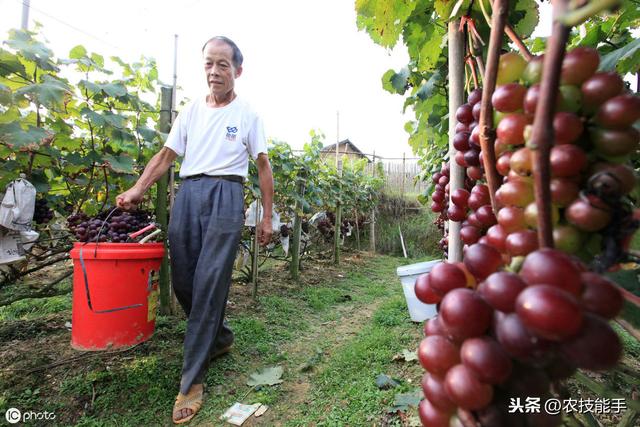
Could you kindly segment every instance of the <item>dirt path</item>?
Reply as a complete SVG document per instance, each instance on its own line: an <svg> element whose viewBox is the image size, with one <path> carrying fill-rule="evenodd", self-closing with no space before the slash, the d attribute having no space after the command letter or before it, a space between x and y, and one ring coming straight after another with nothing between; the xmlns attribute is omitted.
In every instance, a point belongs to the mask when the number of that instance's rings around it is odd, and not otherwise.
<svg viewBox="0 0 640 427"><path fill-rule="evenodd" d="M326 367L325 361L345 343L353 338L361 330L362 326L370 321L373 314L383 301L379 300L372 304L356 304L340 307L340 317L335 320L319 324L299 339L285 345L283 351L290 355L292 363L287 364L285 368L289 375L283 386L283 394L276 405L272 406L264 416L250 419L242 426L254 426L258 425L271 426L280 426L288 420L296 419L304 405L312 404L309 394L312 388L311 379L313 375ZM325 348L319 356L315 349L317 343L322 343ZM310 366L309 361L315 358L319 359L317 364Z"/></svg>

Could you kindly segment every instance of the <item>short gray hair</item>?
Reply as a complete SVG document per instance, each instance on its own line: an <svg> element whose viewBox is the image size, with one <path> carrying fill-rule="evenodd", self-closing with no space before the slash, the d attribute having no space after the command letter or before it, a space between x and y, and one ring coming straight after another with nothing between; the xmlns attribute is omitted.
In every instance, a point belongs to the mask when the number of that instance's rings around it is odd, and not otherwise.
<svg viewBox="0 0 640 427"><path fill-rule="evenodd" d="M202 48L203 53L206 47L210 42L218 40L224 42L232 48L233 54L232 60L235 67L237 68L242 66L243 60L243 56L240 50L236 44L232 40L227 37L223 36L216 36L211 38L204 44Z"/></svg>

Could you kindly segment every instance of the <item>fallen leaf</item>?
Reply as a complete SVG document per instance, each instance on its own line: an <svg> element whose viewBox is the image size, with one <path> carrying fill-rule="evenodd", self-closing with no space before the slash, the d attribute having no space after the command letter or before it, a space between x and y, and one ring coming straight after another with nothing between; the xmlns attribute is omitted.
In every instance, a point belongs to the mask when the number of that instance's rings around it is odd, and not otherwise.
<svg viewBox="0 0 640 427"><path fill-rule="evenodd" d="M395 395L393 406L388 409L389 414L400 411L405 412L412 406L417 407L422 397L421 389L417 389L413 392L407 393L400 393Z"/></svg>
<svg viewBox="0 0 640 427"><path fill-rule="evenodd" d="M375 381L378 388L381 389L388 389L396 387L400 385L400 382L384 374L381 374L377 376Z"/></svg>
<svg viewBox="0 0 640 427"><path fill-rule="evenodd" d="M392 359L392 361L399 361L403 360L408 362L418 360L417 351L411 351L407 349L403 349L401 353L395 354Z"/></svg>
<svg viewBox="0 0 640 427"><path fill-rule="evenodd" d="M274 385L282 383L283 381L281 378L283 373L283 369L280 365L275 367L269 367L250 375L247 385L254 387L262 385Z"/></svg>
<svg viewBox="0 0 640 427"><path fill-rule="evenodd" d="M417 350L412 351L406 350L408 349L403 349L402 352L402 354L406 362L407 361L408 362L418 360Z"/></svg>
<svg viewBox="0 0 640 427"><path fill-rule="evenodd" d="M314 368L317 364L319 364L322 359L323 355L323 351L317 347L316 352L316 353L303 364L301 366L299 369L301 372L305 372L309 371Z"/></svg>

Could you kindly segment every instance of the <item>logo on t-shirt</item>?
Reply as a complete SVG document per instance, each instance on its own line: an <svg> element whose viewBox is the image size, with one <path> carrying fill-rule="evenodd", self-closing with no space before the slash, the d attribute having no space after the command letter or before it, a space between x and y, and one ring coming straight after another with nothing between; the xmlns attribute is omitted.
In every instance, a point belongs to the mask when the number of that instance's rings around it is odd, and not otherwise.
<svg viewBox="0 0 640 427"><path fill-rule="evenodd" d="M237 127L231 127L227 126L226 129L227 129L226 140L230 141L234 141L236 140L237 132L238 131Z"/></svg>

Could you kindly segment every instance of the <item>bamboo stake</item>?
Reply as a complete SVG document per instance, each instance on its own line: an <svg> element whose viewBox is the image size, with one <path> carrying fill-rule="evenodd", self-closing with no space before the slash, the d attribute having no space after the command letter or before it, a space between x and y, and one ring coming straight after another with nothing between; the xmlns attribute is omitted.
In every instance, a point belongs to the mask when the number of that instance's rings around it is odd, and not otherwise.
<svg viewBox="0 0 640 427"><path fill-rule="evenodd" d="M300 253L301 227L302 221L299 212L303 209L301 201L296 201L294 223L293 225L292 244L291 248L292 252L291 256L290 273L293 280L298 281L299 279ZM304 181L299 181L297 191L300 197L304 197L305 186Z"/></svg>
<svg viewBox="0 0 640 427"><path fill-rule="evenodd" d="M261 206L261 202L260 198L256 198L256 217L254 238L253 245L252 269L253 299L257 299L258 285L258 271L259 265L258 261L260 248L258 235L260 220L261 212L260 210Z"/></svg>
<svg viewBox="0 0 640 427"><path fill-rule="evenodd" d="M161 265L159 278L160 298L160 307L163 314L171 313L170 296L169 264L168 259L167 240L165 237L163 240L165 251ZM167 212L167 197L168 173L165 173L157 182L156 217L161 229L167 232L168 217ZM168 133L170 129L171 115L171 100L173 96L173 90L169 87L161 87L161 107L159 125L159 132Z"/></svg>
<svg viewBox="0 0 640 427"><path fill-rule="evenodd" d="M370 251L374 253L376 252L375 227L375 211L376 207L374 205L371 210L370 234ZM372 176L375 177L376 175L376 160L375 149L373 154L372 169Z"/></svg>
<svg viewBox="0 0 640 427"><path fill-rule="evenodd" d="M448 47L449 62L449 158L454 159L455 148L453 146L453 139L455 134L456 118L455 113L459 106L463 104L464 100L464 69L465 65L464 58L465 54L464 43L464 35L458 31L459 21L449 23L448 33L449 49ZM447 257L449 262L457 262L462 260L462 244L460 236L461 222L448 221L449 238L448 251ZM452 160L450 162L450 179L449 184L451 195L456 189L464 187L464 177L465 169Z"/></svg>

